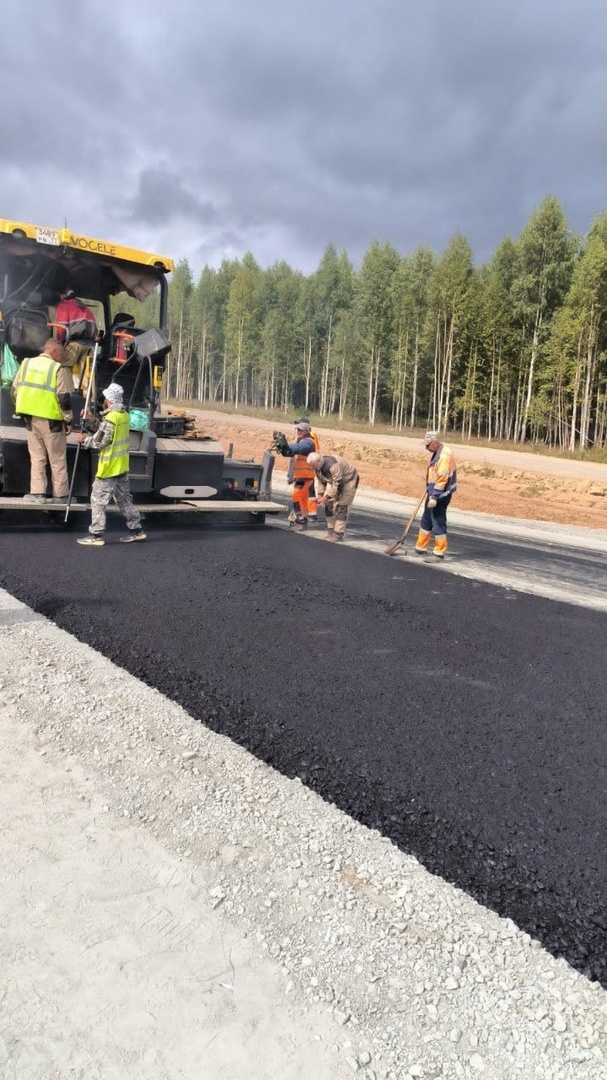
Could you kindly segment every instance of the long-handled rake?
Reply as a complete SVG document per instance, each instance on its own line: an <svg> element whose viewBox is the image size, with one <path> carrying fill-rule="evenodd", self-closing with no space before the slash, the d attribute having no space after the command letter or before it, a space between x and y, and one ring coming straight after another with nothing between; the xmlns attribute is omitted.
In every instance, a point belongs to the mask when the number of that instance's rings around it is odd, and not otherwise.
<svg viewBox="0 0 607 1080"><path fill-rule="evenodd" d="M426 497L426 491L425 489L409 520L402 534L398 540L385 549L385 554L390 555L394 555L403 544L415 519L420 508Z"/></svg>

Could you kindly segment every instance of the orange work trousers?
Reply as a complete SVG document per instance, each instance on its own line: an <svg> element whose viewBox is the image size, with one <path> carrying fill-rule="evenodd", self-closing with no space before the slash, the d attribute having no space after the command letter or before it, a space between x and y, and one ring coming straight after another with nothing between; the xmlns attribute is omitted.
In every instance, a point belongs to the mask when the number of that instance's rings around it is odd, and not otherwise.
<svg viewBox="0 0 607 1080"><path fill-rule="evenodd" d="M313 483L313 479L301 479L294 482L292 499L293 503L293 508L298 516L307 519L309 514L309 493Z"/></svg>

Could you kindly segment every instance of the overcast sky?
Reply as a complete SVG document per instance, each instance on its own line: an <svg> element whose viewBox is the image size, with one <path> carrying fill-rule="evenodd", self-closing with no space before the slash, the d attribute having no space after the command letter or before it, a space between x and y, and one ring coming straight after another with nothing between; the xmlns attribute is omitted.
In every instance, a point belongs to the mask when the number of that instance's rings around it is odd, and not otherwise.
<svg viewBox="0 0 607 1080"><path fill-rule="evenodd" d="M607 5L604 0L161 0L4 0L2 22L0 216L53 226L70 225L75 231L188 259L194 271L251 250L263 267L281 259L308 273L315 268L328 242L346 249L356 265L372 241L389 241L404 254L425 243L439 253L458 230L470 240L477 262L487 258L505 235L518 236L532 210L550 193L560 199L572 227L583 235L597 213L607 209Z"/></svg>

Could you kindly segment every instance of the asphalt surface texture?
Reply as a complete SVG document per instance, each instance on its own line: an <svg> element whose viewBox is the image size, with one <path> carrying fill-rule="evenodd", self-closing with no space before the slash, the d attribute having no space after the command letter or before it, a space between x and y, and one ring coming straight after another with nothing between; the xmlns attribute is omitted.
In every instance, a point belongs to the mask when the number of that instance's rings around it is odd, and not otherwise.
<svg viewBox="0 0 607 1080"><path fill-rule="evenodd" d="M603 538L598 550L568 545L566 538L555 543L553 539L539 539L534 530L528 535L503 534L493 531L481 522L469 524L477 515L468 513L457 521L450 521L449 553L443 562L429 556L422 560L426 567L441 573L455 574L559 600L563 600L607 613L607 544ZM403 534L403 518L396 515L357 509L348 530L348 544L382 555L388 545ZM415 565L420 563L414 552L417 529L417 522L412 528L404 544L396 553L395 564L400 567L404 555ZM597 531L602 538L607 536L604 531ZM586 536L595 530L583 530Z"/></svg>
<svg viewBox="0 0 607 1080"><path fill-rule="evenodd" d="M182 706L197 720L230 737L285 774L296 777L356 819L386 835L436 873L517 924L586 975L607 985L607 890L605 770L606 614L476 581L404 559L383 558L352 546L320 543L281 528L155 519L147 523L148 543L123 546L113 521L105 548L85 549L75 544L76 533L26 520L0 533L0 586Z"/></svg>

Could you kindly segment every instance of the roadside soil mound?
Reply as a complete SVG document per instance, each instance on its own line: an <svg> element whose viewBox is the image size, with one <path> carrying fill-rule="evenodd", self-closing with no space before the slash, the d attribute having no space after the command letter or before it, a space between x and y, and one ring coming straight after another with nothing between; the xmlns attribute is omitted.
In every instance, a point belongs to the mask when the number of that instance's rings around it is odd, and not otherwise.
<svg viewBox="0 0 607 1080"><path fill-rule="evenodd" d="M545 472L532 472L491 464L491 448L487 448L484 462L471 462L458 455L458 488L454 504L459 509L510 517L605 529L607 525L607 490L600 481L554 475L550 473L551 458L545 458ZM322 452L344 456L356 465L364 485L383 491L418 498L423 490L428 456L423 450L412 452L382 447L365 443L363 434L345 433L339 437L322 437L322 430L318 428ZM225 451L232 442L235 457L259 459L271 442L271 426L262 421L257 428L252 418L226 417L225 421L212 420L186 409L187 416L196 418L191 430L218 439ZM275 469L286 473L289 460L277 456ZM170 407L169 412L181 414L185 411ZM285 434L291 435L291 428L285 424ZM576 463L572 462L572 473Z"/></svg>

